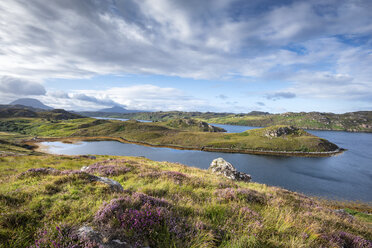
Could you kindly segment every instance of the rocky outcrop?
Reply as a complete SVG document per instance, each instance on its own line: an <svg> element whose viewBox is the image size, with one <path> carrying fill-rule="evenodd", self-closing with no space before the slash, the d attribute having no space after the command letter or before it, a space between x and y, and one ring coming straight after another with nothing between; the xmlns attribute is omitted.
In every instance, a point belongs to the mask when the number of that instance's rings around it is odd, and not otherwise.
<svg viewBox="0 0 372 248"><path fill-rule="evenodd" d="M251 176L245 173L239 172L238 172L232 164L226 161L222 158L217 158L212 161L208 170L211 170L213 174L214 173L218 175L222 175L232 180L249 182L251 180Z"/></svg>
<svg viewBox="0 0 372 248"><path fill-rule="evenodd" d="M268 137L279 137L284 135L295 134L299 129L295 127L291 126L286 126L284 127L279 127L275 129L270 129L265 132L265 136Z"/></svg>
<svg viewBox="0 0 372 248"><path fill-rule="evenodd" d="M171 127L185 129L191 129L189 130L197 129L198 131L207 132L226 132L226 130L222 128L211 125L206 122L193 119L189 118L180 118L182 119L177 119L169 121L167 125Z"/></svg>

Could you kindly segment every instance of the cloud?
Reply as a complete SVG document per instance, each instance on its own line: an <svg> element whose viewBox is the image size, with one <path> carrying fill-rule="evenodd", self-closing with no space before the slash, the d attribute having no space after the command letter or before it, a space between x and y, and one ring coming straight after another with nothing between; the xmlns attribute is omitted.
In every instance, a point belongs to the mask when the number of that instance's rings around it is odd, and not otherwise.
<svg viewBox="0 0 372 248"><path fill-rule="evenodd" d="M3 93L17 95L45 95L46 91L44 87L41 84L23 79L6 76L2 76L4 77L0 77L0 92Z"/></svg>
<svg viewBox="0 0 372 248"><path fill-rule="evenodd" d="M256 83L276 81L278 93L292 93L297 97L347 99L370 101L372 93L372 17L370 13L372 2L368 0L339 0L283 1L269 0L255 1L233 0L190 0L100 1L50 0L47 5L41 0L35 0L31 3L23 0L0 1L0 74L15 78L26 78L40 82L52 78L88 78L99 75L154 74L202 79L227 80L240 79ZM128 104L137 108L150 108L149 100L138 96L145 104L130 96L125 101L118 96L111 98L115 93L105 89L105 96L97 91L93 94L81 92L69 93L67 97L62 95L57 99L78 107L83 104L90 108L111 103ZM170 100L170 106L164 105L166 100L154 96L156 108L163 105L168 109L183 109L187 108ZM181 103L199 107L200 100L181 94L184 99ZM277 95L273 92L266 97L273 100L286 98L286 95Z"/></svg>
<svg viewBox="0 0 372 248"><path fill-rule="evenodd" d="M261 102L256 102L257 105L261 106L265 106L265 103Z"/></svg>
<svg viewBox="0 0 372 248"><path fill-rule="evenodd" d="M96 110L106 106L112 106L116 105L126 107L127 109L138 110L148 110L146 111L161 110L209 110L214 108L204 100L198 99L187 95L183 92L174 88L164 88L149 84L124 87L116 87L103 90L77 90L68 93L62 92L52 92L42 99L49 105L54 107L59 106L59 108L86 110Z"/></svg>
<svg viewBox="0 0 372 248"><path fill-rule="evenodd" d="M296 94L289 92L275 92L277 93L269 94L265 97L269 100L271 100L275 101L283 98L288 99L295 98L296 96Z"/></svg>
<svg viewBox="0 0 372 248"><path fill-rule="evenodd" d="M98 106L120 106L125 107L125 106L114 101L110 99L106 96L99 98L98 98L94 96L88 95L81 93L69 93L62 91L55 91L53 92L48 92L48 96L60 99L66 99L75 100L92 103Z"/></svg>
<svg viewBox="0 0 372 248"><path fill-rule="evenodd" d="M70 97L71 99L75 99L90 102L95 103L100 105L111 106L124 106L112 100L107 98L108 97L102 98L100 99L93 96L89 96L85 94L78 93L76 94L72 94Z"/></svg>
<svg viewBox="0 0 372 248"><path fill-rule="evenodd" d="M223 100L226 100L228 97L226 95L222 94L219 95L215 97L221 99Z"/></svg>
<svg viewBox="0 0 372 248"><path fill-rule="evenodd" d="M0 73L11 75L20 75L37 78L74 78L89 77L99 74L123 74L127 73L156 74L196 78L223 78L232 75L262 77L278 65L288 64L288 60L276 60L274 55L277 51L291 49L292 43L301 43L324 37L358 37L368 35L372 32L372 18L368 10L372 8L371 1L337 1L333 0L321 1L256 1L227 0L207 1L159 0L155 1L79 1L69 0L61 1L53 0L46 6L43 0L35 0L32 4L19 0L0 3ZM256 62L265 62L263 65Z"/></svg>

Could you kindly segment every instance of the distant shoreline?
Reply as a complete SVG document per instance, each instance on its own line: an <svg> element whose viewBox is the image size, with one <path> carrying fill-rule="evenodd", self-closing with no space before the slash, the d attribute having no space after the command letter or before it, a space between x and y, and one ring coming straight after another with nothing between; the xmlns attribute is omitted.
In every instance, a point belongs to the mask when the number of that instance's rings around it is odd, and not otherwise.
<svg viewBox="0 0 372 248"><path fill-rule="evenodd" d="M297 127L305 130L314 131L329 131L342 132L359 133L372 133L372 131L362 130L351 130L329 129L315 128ZM208 121L208 124L213 125L217 124L218 125L238 126L251 127L256 127L261 128L270 127L268 126L261 126L259 125L255 126L247 125L235 124L219 123L215 123L217 122L209 123ZM116 118L111 118L114 119ZM92 118L94 118L93 116Z"/></svg>
<svg viewBox="0 0 372 248"><path fill-rule="evenodd" d="M33 150L35 151L48 153L49 147L39 143L46 142L61 141L65 143L75 143L81 141L117 141L123 143L127 143L140 145L152 147L167 148L175 149L180 150L194 150L211 152L234 153L246 154L263 155L283 156L294 157L328 157L337 155L343 153L346 149L340 148L333 151L323 152L312 152L290 151L278 151L264 150L242 149L221 148L205 147L200 148L196 147L186 147L171 145L160 145L152 144L144 142L132 141L120 137L100 136L94 137L73 137L51 138L38 138L24 142L34 147Z"/></svg>

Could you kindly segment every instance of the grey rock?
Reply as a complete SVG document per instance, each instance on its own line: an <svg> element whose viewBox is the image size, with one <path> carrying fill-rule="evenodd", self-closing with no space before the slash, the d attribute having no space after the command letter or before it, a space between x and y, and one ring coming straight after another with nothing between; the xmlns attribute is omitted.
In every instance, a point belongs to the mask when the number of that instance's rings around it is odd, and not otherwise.
<svg viewBox="0 0 372 248"><path fill-rule="evenodd" d="M123 192L124 190L122 186L119 182L116 181L105 177L101 177L88 174L90 175L90 180L93 181L98 181L106 184L109 185L112 190L118 192ZM83 166L79 171L86 172L88 171L90 167L88 166Z"/></svg>
<svg viewBox="0 0 372 248"><path fill-rule="evenodd" d="M93 230L93 228L89 226L83 226L78 230L77 234L80 239L85 241L86 242L94 243L95 244L99 246L97 247L104 248L133 248L127 242L116 239L110 241L104 242L105 239L103 234L99 232Z"/></svg>
<svg viewBox="0 0 372 248"><path fill-rule="evenodd" d="M124 192L124 190L122 186L119 182L116 181L105 177L93 176L91 178L92 181L96 181L101 182L105 184L109 185L112 190L118 192Z"/></svg>
<svg viewBox="0 0 372 248"><path fill-rule="evenodd" d="M338 209L333 211L335 212L335 213L342 217L347 218L354 218L353 215L352 215L345 211L347 210L343 209Z"/></svg>
<svg viewBox="0 0 372 248"><path fill-rule="evenodd" d="M249 182L251 180L251 176L245 173L237 171L233 165L222 158L216 158L218 159L214 159L210 165L209 170L218 175L222 175L232 180Z"/></svg>

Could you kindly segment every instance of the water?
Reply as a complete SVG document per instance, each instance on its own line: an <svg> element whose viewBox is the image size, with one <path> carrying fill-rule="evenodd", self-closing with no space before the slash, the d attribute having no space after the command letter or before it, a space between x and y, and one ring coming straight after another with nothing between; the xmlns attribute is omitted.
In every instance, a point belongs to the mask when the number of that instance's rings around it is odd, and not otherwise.
<svg viewBox="0 0 372 248"><path fill-rule="evenodd" d="M126 121L131 120L129 119L118 118L104 117L91 117L97 119L111 120L115 120ZM153 121L147 120L138 120L136 121L143 122L151 122Z"/></svg>
<svg viewBox="0 0 372 248"><path fill-rule="evenodd" d="M60 142L43 142L44 145L50 146L50 152L57 154L79 155L86 154L111 155L144 156L152 160L176 162L205 169L209 167L210 162L215 158L222 157L233 164L237 170L251 174L253 181L282 187L291 190L311 195L335 199L352 200L358 200L372 203L372 133L354 133L334 131L309 131L310 133L329 140L339 146L348 150L342 154L333 157L315 158L266 156L260 155L236 154L181 150L166 148L158 148L122 143L114 141L81 142L77 144L64 144ZM251 128L245 126L219 125L231 132L243 131Z"/></svg>
<svg viewBox="0 0 372 248"><path fill-rule="evenodd" d="M212 125L218 127L224 128L227 132L228 133L238 133L243 132L247 130L259 128L261 127L247 126L231 125L227 125L221 124L209 123Z"/></svg>

